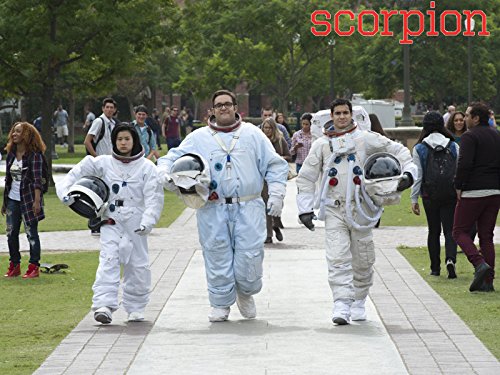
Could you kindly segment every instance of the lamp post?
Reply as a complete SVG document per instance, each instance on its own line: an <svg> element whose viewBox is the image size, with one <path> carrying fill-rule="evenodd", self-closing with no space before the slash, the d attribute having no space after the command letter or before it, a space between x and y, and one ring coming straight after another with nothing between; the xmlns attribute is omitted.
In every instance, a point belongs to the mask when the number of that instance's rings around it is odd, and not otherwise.
<svg viewBox="0 0 500 375"><path fill-rule="evenodd" d="M330 95L330 99L332 102L335 98L334 87L334 53L335 39L331 37L328 42L330 52L329 56L330 64L330 92L329 97Z"/></svg>
<svg viewBox="0 0 500 375"><path fill-rule="evenodd" d="M410 99L411 94L410 91L410 52L409 45L405 44L403 47L403 51L404 79L404 105L402 115L401 126L413 126L414 124L411 114Z"/></svg>
<svg viewBox="0 0 500 375"><path fill-rule="evenodd" d="M468 63L467 67L468 71L468 103L469 105L472 101L472 46L471 41L472 43L472 37L468 35L468 44L467 49L468 59ZM475 22L474 19L470 19L470 25L471 31L473 31L475 26ZM465 26L465 29L467 29L467 18L464 22Z"/></svg>

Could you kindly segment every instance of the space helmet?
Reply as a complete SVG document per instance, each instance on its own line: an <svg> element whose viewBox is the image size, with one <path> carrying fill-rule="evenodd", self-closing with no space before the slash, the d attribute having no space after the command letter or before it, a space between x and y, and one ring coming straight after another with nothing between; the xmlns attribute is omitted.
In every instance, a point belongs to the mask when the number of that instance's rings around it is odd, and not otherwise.
<svg viewBox="0 0 500 375"><path fill-rule="evenodd" d="M103 212L109 197L109 188L103 180L94 176L84 176L74 183L69 190L68 195L74 198L74 202L69 207L79 215L89 219L99 218Z"/></svg>
<svg viewBox="0 0 500 375"><path fill-rule="evenodd" d="M357 124L359 130L371 130L371 123L368 112L367 112L365 108L359 105L357 105L352 107L352 117L353 121Z"/></svg>
<svg viewBox="0 0 500 375"><path fill-rule="evenodd" d="M187 206L195 209L203 207L208 200L210 181L210 170L208 162L199 154L192 153L188 153L177 159L171 166L169 174L171 179L178 188L178 194Z"/></svg>
<svg viewBox="0 0 500 375"><path fill-rule="evenodd" d="M401 197L401 192L397 191L398 184L403 175L401 164L395 156L385 152L380 152L372 155L367 158L364 164L364 180L365 190L375 203L380 206L399 204Z"/></svg>

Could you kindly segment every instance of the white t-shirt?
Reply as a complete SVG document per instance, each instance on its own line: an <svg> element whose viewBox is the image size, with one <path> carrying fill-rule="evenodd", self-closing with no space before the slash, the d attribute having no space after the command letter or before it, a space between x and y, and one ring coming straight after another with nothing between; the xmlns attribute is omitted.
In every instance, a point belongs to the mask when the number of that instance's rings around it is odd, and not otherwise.
<svg viewBox="0 0 500 375"><path fill-rule="evenodd" d="M20 160L15 159L12 165L11 166L10 172L12 177L12 182L11 189L8 196L11 199L17 201L21 201L20 188L21 181L22 177L22 159Z"/></svg>
<svg viewBox="0 0 500 375"><path fill-rule="evenodd" d="M115 125L114 121L110 120L103 114L97 118L93 121L88 134L94 135L94 141L96 141L101 130L101 126L103 125L103 121L104 119L105 131L104 136L97 145L95 150L97 155L111 155L113 150L111 139L111 133Z"/></svg>

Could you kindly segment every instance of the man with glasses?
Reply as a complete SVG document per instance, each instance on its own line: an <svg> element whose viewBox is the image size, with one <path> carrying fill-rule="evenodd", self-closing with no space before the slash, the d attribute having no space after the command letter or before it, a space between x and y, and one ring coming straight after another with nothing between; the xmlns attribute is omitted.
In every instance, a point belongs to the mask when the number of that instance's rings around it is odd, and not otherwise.
<svg viewBox="0 0 500 375"><path fill-rule="evenodd" d="M263 132L251 124L242 122L237 110L235 93L225 90L219 90L212 96L213 114L208 120L208 126L189 134L180 145L158 160L158 167L165 168L168 174L174 161L187 154L199 155L206 160L210 170L210 180L208 200L197 212L197 218L199 238L203 251L211 310L208 317L211 322L227 321L230 311L230 307L236 302L242 316L249 319L256 317L256 307L252 296L262 289L262 270L264 242L266 235L266 211L273 216L280 216L285 194L288 169L288 163L276 153L272 145ZM266 208L260 196L265 178L269 188L269 200ZM166 178L164 184L167 189L176 191L177 187Z"/></svg>
<svg viewBox="0 0 500 375"><path fill-rule="evenodd" d="M179 112L178 107L174 106L173 105L170 115L166 117L162 125L162 134L166 139L167 146L169 150L175 148L179 146L181 142L180 135L180 125Z"/></svg>

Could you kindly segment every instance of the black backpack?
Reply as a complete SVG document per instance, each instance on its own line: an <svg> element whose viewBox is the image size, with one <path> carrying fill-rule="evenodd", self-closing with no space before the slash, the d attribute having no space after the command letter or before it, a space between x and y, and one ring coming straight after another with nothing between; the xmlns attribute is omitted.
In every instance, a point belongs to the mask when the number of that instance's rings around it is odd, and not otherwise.
<svg viewBox="0 0 500 375"><path fill-rule="evenodd" d="M101 126L99 133L95 136L94 137L91 143L95 151L97 146L97 145L103 138L105 134L105 125L104 120L101 116L96 119L100 119L102 123ZM113 120L116 126L120 124L120 121L116 118L113 117ZM88 155L90 154L87 149L87 153Z"/></svg>
<svg viewBox="0 0 500 375"><path fill-rule="evenodd" d="M451 140L446 147L438 146L434 148L424 142L423 143L427 148L427 156L425 162L425 167L423 164L422 197L437 201L451 201L456 199L456 191L453 185L453 182L456 171L457 161L456 152L454 154L451 148Z"/></svg>

